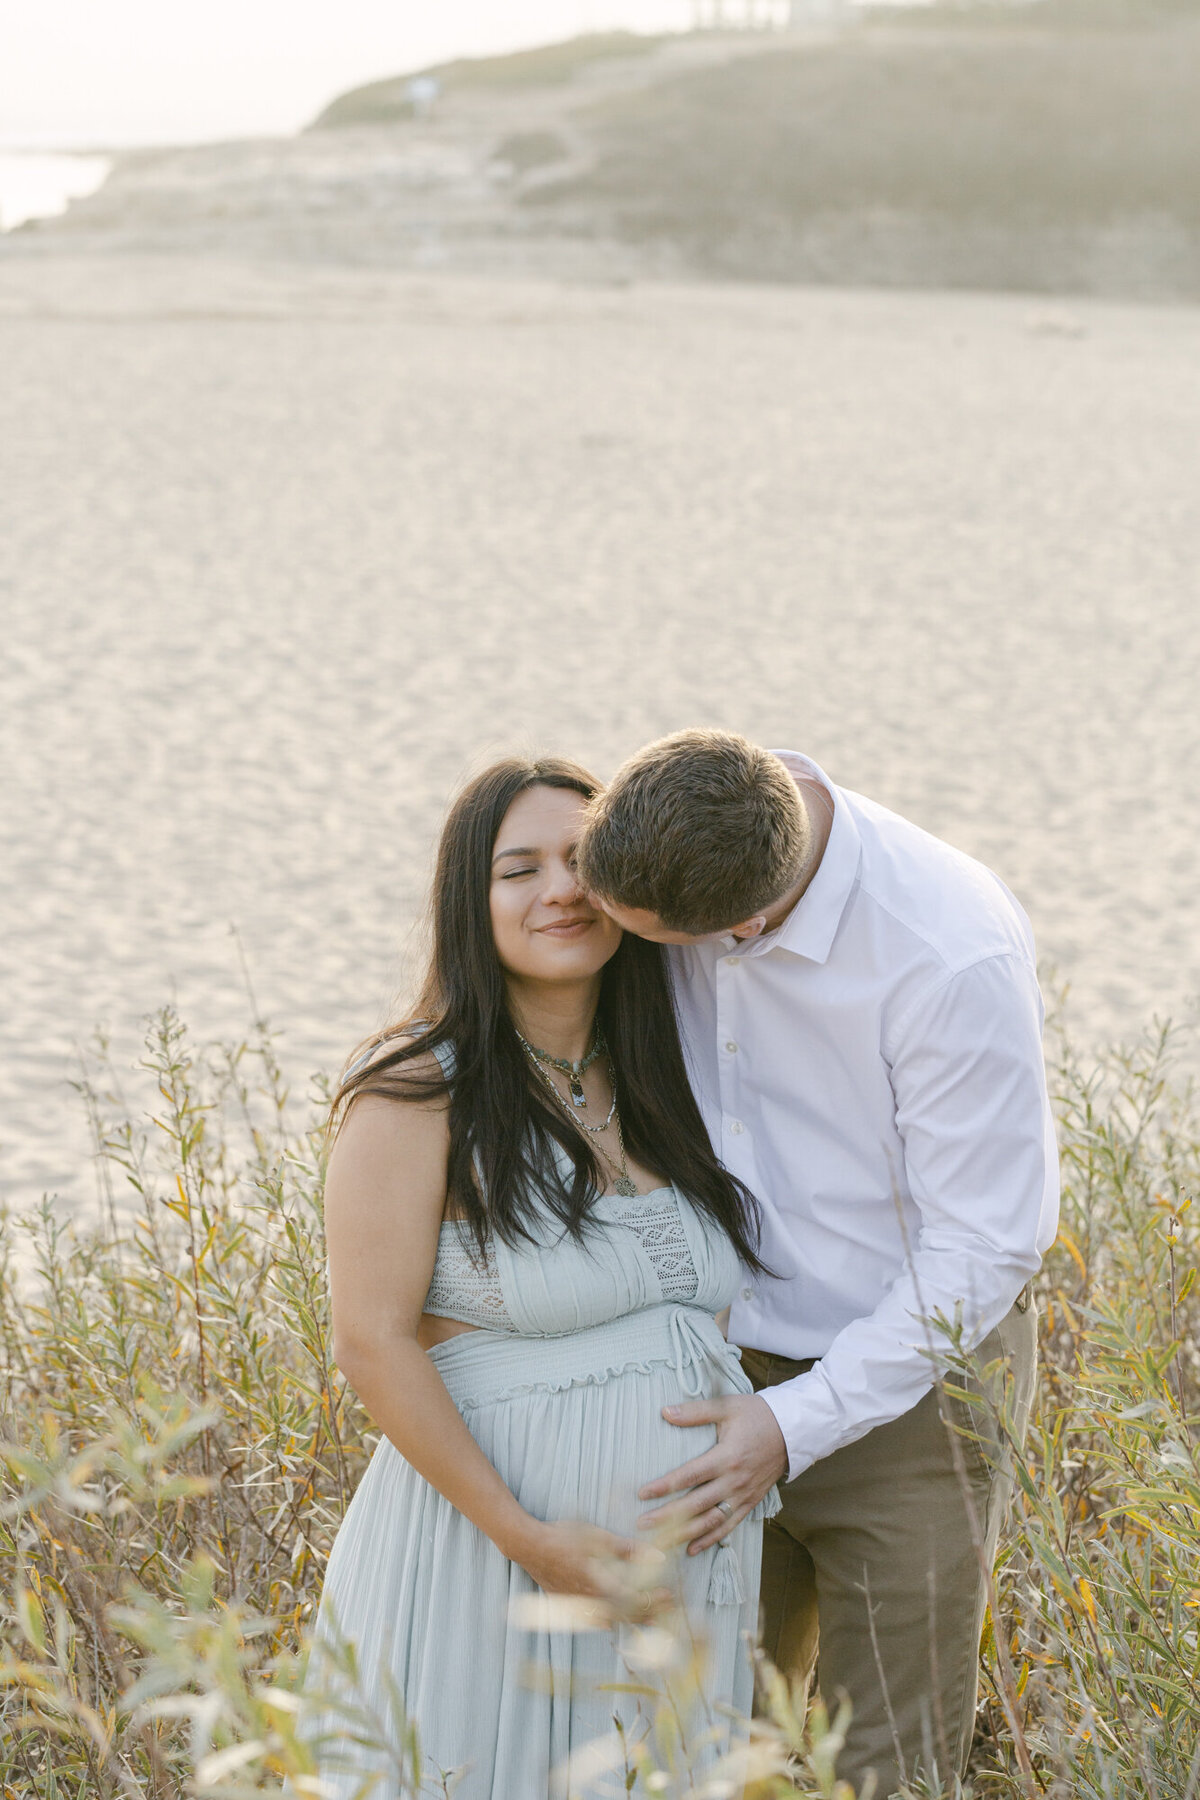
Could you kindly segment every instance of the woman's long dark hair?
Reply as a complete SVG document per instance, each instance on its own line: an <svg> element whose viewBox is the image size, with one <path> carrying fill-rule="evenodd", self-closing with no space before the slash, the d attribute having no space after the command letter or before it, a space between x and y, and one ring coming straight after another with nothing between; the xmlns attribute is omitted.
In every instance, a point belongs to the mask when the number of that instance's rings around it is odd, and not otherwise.
<svg viewBox="0 0 1200 1800"><path fill-rule="evenodd" d="M431 901L432 951L416 1014L379 1035L367 1060L352 1061L331 1106L335 1130L354 1098L368 1093L412 1101L449 1096L448 1211L464 1218L481 1250L492 1232L510 1244L529 1237L533 1217L548 1208L574 1236L581 1237L607 1178L592 1148L541 1088L516 1035L492 931L489 899L496 839L513 800L534 785L569 790L591 800L601 785L586 770L565 759L510 759L495 764L469 783L451 808L439 844ZM686 1075L663 950L627 933L603 971L598 1016L610 1051L626 1148L632 1156L670 1180L727 1233L743 1262L762 1271L757 1252L759 1213L755 1198L715 1157ZM449 1081L427 1066L432 1049L452 1045L455 1071ZM574 1171L568 1184L555 1161L556 1144L567 1151ZM412 1035L417 1020L427 1028Z"/></svg>

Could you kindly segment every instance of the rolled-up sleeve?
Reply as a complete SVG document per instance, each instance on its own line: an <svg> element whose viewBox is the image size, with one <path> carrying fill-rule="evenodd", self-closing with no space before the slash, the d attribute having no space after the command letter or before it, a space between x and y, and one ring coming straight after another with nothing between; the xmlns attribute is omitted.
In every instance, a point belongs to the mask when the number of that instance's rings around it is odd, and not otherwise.
<svg viewBox="0 0 1200 1800"><path fill-rule="evenodd" d="M964 1343L973 1347L1005 1316L1056 1235L1058 1202L1058 1160L1042 1050L1043 1011L1034 968L1017 954L1004 954L985 958L932 984L891 1027L883 1049L889 1065L904 1159L903 1184L918 1218L903 1270L872 1312L843 1328L815 1368L791 1382L762 1391L788 1444L790 1479L819 1459L911 1409L934 1384L930 1351L946 1345L945 1337L925 1321L962 1319Z"/></svg>

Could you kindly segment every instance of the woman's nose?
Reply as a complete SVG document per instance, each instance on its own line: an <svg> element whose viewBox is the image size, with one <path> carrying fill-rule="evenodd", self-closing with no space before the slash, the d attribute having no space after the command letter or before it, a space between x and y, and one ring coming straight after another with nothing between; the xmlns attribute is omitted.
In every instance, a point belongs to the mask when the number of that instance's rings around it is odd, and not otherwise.
<svg viewBox="0 0 1200 1800"><path fill-rule="evenodd" d="M549 868L547 872L547 883L542 897L549 902L560 904L571 904L578 900L582 892L574 871L569 865L564 863Z"/></svg>

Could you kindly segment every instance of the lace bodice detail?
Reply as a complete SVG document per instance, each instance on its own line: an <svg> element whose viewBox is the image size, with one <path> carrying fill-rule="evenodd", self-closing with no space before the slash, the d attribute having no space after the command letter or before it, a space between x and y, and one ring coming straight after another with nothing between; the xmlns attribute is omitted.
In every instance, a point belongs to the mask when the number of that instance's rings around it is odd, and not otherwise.
<svg viewBox="0 0 1200 1800"><path fill-rule="evenodd" d="M612 1216L634 1232L659 1281L664 1299L682 1301L695 1298L698 1288L698 1278L676 1196L670 1187L627 1200L614 1200Z"/></svg>
<svg viewBox="0 0 1200 1800"><path fill-rule="evenodd" d="M481 1260L477 1246L465 1239L461 1228L455 1222L446 1222L442 1226L432 1279L425 1303L425 1312L494 1330L509 1330L513 1328L504 1300L493 1246L489 1242Z"/></svg>
<svg viewBox="0 0 1200 1800"><path fill-rule="evenodd" d="M443 1223L434 1270L424 1311L492 1330L514 1330L504 1299L494 1249L490 1244L482 1260L454 1222ZM628 1199L607 1195L603 1204L609 1221L632 1230L645 1257L651 1264L665 1300L686 1301L697 1297L698 1277L675 1191L670 1187Z"/></svg>

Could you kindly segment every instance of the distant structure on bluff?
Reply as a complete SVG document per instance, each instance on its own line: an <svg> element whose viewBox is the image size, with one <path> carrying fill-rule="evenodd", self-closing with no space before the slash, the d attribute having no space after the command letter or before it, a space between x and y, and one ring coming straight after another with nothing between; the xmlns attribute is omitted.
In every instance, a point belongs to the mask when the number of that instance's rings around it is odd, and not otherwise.
<svg viewBox="0 0 1200 1800"><path fill-rule="evenodd" d="M696 30L778 29L834 22L848 18L853 0L785 0L784 5L778 0L692 0L692 26Z"/></svg>
<svg viewBox="0 0 1200 1800"><path fill-rule="evenodd" d="M851 10L851 0L789 0L788 13L788 24L793 27L807 24L833 22L847 18Z"/></svg>

